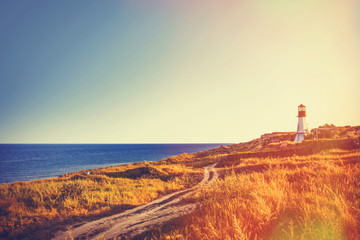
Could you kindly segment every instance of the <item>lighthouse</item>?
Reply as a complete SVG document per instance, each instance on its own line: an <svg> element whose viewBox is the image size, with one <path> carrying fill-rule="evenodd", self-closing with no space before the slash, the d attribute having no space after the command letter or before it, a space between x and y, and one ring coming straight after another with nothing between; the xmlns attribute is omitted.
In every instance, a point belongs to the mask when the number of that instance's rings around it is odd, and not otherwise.
<svg viewBox="0 0 360 240"><path fill-rule="evenodd" d="M298 106L298 119L297 132L295 137L294 142L300 142L304 141L305 136L308 132L308 128L306 120L306 106L302 104Z"/></svg>

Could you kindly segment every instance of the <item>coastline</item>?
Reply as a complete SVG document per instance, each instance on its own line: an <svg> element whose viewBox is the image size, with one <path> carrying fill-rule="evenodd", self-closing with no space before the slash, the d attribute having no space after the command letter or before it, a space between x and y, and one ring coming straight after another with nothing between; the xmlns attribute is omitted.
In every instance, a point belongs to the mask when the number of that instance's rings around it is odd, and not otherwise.
<svg viewBox="0 0 360 240"><path fill-rule="evenodd" d="M192 153L216 147L224 144L212 143L214 144L0 144L0 163L2 167L0 174L0 184L21 181L25 182L42 179L57 177L69 173L113 166L118 166L135 162L154 161L158 161L165 158L178 155L185 152Z"/></svg>
<svg viewBox="0 0 360 240"><path fill-rule="evenodd" d="M89 175L87 170L68 173L56 178L38 180L27 182L17 182L0 185L0 210L6 214L0 219L0 237L13 238L31 237L37 239L48 239L53 237L56 232L66 230L67 226L81 222L87 222L123 212L151 202L166 195L190 189L198 184L203 179L205 166L215 166L216 170L209 176L210 181L217 173L220 180L211 185L207 185L199 194L191 197L188 201L211 204L209 206L195 211L200 211L182 221L186 230L186 222L195 220L202 221L198 216L205 215L212 221L216 220L212 213L224 211L215 206L227 206L231 209L238 206L236 201L232 202L233 196L238 196L244 198L241 202L251 201L252 194L268 194L263 190L269 189L269 202L275 197L283 206L290 206L292 202L286 202L286 199L295 199L303 204L310 204L296 192L304 182L297 175L311 177L311 181L304 183L309 184L313 181L318 181L319 186L325 183L332 189L337 185L331 185L331 180L334 176L345 183L354 180L359 167L359 136L331 139L308 140L301 143L294 143L284 139L284 132L279 135L268 135L248 142L228 145L194 153L184 153L157 161L132 163L109 167L92 169ZM288 193L288 197L281 200L272 195L272 188L281 189L283 183L293 190L282 192L280 196ZM260 229L256 229L258 222L250 223L244 220L243 224L252 224L247 231L254 231L263 234ZM252 218L258 207L255 203L253 212L240 208L238 212L244 212ZM345 187L341 189L345 195L353 196L352 188ZM315 195L311 198L321 197L322 201L327 201L330 207L333 203L331 198ZM346 204L339 207L353 206L356 202L352 199L348 199ZM196 222L203 232L210 227ZM313 212L321 212L322 208L313 208ZM281 217L282 211L276 211L275 215ZM353 169L349 175L343 176L349 169ZM241 193L246 188L250 195ZM270 185L267 181L275 176ZM258 186L258 190L254 189L250 186ZM351 224L347 226L351 229L355 226ZM334 209L325 209L332 213ZM270 221L266 218L260 221ZM295 155L300 152L305 154ZM221 230L221 225L216 228Z"/></svg>

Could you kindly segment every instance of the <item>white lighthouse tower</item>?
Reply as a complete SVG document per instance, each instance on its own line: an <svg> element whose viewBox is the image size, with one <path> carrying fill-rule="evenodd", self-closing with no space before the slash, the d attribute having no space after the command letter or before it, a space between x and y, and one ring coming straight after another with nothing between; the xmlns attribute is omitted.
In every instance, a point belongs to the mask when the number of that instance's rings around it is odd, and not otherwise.
<svg viewBox="0 0 360 240"><path fill-rule="evenodd" d="M300 142L304 141L305 136L308 132L308 128L306 120L306 106L302 104L298 106L298 119L297 132L295 137L294 142Z"/></svg>

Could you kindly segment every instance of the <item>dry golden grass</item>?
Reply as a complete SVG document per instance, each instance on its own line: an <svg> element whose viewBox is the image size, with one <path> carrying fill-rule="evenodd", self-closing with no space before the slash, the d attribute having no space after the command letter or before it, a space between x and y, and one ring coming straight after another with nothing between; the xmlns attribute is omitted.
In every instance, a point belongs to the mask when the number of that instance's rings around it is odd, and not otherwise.
<svg viewBox="0 0 360 240"><path fill-rule="evenodd" d="M69 174L64 177L26 182L20 182L0 185L0 237L13 238L29 237L35 230L50 228L57 224L77 220L82 217L99 216L121 211L130 207L146 203L166 194L194 185L196 181L193 176L201 173L202 169L196 169L177 164L166 165L147 163L92 170L89 176L86 171ZM123 177L124 173L129 173L129 169L131 174L127 178Z"/></svg>
<svg viewBox="0 0 360 240"><path fill-rule="evenodd" d="M154 238L167 239L360 239L360 151L360 137L352 139L306 141L301 144L288 143L285 149L281 143L265 145L257 149L261 141L255 140L247 143L228 146L192 154L184 154L152 163L142 163L92 170L89 176L86 171L68 174L63 177L29 182L21 182L0 185L0 238L28 238L39 232L34 238L47 238L56 225L62 226L66 223L108 215L131 207L149 202L165 194L193 186L202 175L202 170L197 168L217 162L223 167L219 172L222 178L187 200L201 202L202 206L191 215L183 217L172 231L160 230Z"/></svg>
<svg viewBox="0 0 360 240"><path fill-rule="evenodd" d="M220 161L221 158L228 155L223 151L227 151L225 147L224 149L220 147L221 148L217 148L206 151L199 152L194 154L184 153L177 156L173 156L160 161L157 163L164 164L180 164L188 166L190 166L198 168L204 167L215 163Z"/></svg>
<svg viewBox="0 0 360 240"><path fill-rule="evenodd" d="M173 229L170 233L162 232L155 238L166 239L314 239L360 239L360 151L331 150L329 152L306 156L285 158L274 158L242 159L238 166L234 166L224 178L217 181L210 187L204 189L191 200L200 201L204 204L192 214L181 219L180 227Z"/></svg>

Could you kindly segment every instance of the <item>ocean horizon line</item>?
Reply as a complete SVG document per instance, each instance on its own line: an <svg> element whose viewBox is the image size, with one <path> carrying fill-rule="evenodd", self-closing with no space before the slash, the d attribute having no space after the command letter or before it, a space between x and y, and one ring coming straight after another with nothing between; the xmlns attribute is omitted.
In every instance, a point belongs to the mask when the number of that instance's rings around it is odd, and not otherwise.
<svg viewBox="0 0 360 240"><path fill-rule="evenodd" d="M39 143L25 143L27 144L18 143L14 144L8 143L6 144L0 144L0 183L19 181L26 181L45 178L54 177L67 173L102 166L107 166L147 161L155 161L184 153L194 153L220 147L229 144L225 143L187 143L183 144L179 143L152 143L144 144L138 143L134 144L128 143L112 143L108 144L102 143Z"/></svg>

